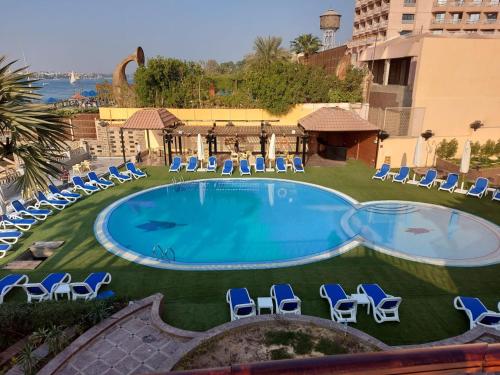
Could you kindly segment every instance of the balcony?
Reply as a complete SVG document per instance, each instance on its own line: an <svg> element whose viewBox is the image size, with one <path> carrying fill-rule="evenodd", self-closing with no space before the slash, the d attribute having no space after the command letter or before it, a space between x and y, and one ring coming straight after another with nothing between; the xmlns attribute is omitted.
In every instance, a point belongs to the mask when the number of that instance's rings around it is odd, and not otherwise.
<svg viewBox="0 0 500 375"><path fill-rule="evenodd" d="M439 0L434 2L434 8L439 8L440 10L443 8L468 8L472 9L480 7L485 7L485 6L494 8L495 7L500 7L500 0L484 0L480 1L470 0L455 0L439 1Z"/></svg>

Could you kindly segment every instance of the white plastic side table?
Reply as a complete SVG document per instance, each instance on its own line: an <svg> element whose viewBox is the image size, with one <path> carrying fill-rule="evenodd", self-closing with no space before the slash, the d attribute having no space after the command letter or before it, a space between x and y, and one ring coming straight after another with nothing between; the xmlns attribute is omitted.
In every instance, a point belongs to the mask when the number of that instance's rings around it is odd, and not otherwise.
<svg viewBox="0 0 500 375"><path fill-rule="evenodd" d="M54 293L54 297L57 302L58 298L58 295L66 295L67 299L70 300L71 296L70 297L71 291L69 285L70 284L63 283L65 284L61 284L55 289Z"/></svg>
<svg viewBox="0 0 500 375"><path fill-rule="evenodd" d="M273 302L272 298L268 297L258 297L257 300L258 310L258 314L261 315L261 309L269 309L271 314L274 314L274 309Z"/></svg>

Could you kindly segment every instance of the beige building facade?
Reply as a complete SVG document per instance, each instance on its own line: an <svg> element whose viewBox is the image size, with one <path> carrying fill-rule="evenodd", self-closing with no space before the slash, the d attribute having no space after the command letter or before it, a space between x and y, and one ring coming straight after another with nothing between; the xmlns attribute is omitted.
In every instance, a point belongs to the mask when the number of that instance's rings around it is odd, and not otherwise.
<svg viewBox="0 0 500 375"><path fill-rule="evenodd" d="M420 34L430 32L437 34L475 33L500 36L500 23L498 17L500 10L500 0L356 0L352 40L349 46L355 58L368 47L374 44L400 36L411 34Z"/></svg>
<svg viewBox="0 0 500 375"><path fill-rule="evenodd" d="M436 159L435 150L441 139L457 138L459 146L457 157L461 156L464 144L468 140L483 143L490 139L495 141L500 139L500 70L497 65L500 60L500 38L475 34L448 37L429 34L424 34L390 40L367 49L360 55L360 59L371 71L374 77L374 82L371 86L368 99L370 106L369 120L389 133L390 137L383 142L379 152L378 165L388 159L395 168L402 165L416 166L413 159L418 136L427 130L431 131L433 135L425 144L425 155L419 164L426 166L434 165ZM476 132L470 125L478 120L482 125Z"/></svg>

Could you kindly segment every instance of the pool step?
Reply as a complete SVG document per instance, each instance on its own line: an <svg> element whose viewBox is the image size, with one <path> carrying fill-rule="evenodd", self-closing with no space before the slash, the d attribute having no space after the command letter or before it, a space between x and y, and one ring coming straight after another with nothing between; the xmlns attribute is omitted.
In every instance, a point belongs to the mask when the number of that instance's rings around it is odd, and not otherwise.
<svg viewBox="0 0 500 375"><path fill-rule="evenodd" d="M383 204L377 205L379 204L374 204L361 209L367 212L382 214L408 214L413 213L418 211L418 207L411 205L400 204L394 205Z"/></svg>

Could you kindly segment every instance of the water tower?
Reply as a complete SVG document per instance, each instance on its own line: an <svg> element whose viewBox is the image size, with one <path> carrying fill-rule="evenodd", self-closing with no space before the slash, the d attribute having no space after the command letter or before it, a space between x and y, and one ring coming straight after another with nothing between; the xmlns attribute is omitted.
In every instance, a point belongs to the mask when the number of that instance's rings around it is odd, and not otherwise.
<svg viewBox="0 0 500 375"><path fill-rule="evenodd" d="M332 9L328 10L320 16L320 29L323 30L323 45L322 49L325 50L329 49L334 48L336 43L335 40L335 35L337 31L340 27L341 14L340 14Z"/></svg>

